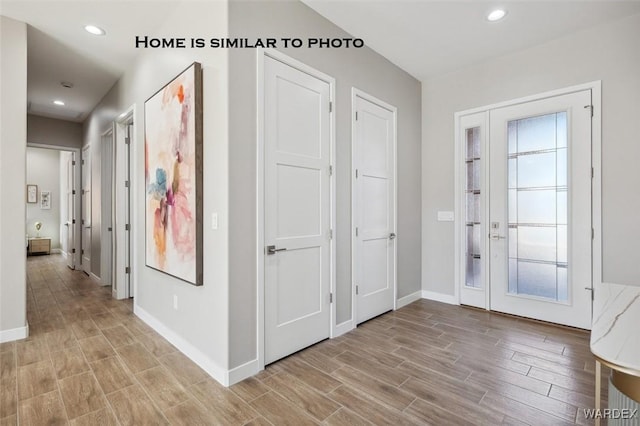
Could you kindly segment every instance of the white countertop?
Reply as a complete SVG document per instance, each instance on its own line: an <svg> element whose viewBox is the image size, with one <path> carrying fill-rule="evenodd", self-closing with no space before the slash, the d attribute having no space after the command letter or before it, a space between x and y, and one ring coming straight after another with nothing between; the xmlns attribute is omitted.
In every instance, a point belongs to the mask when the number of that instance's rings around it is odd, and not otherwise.
<svg viewBox="0 0 640 426"><path fill-rule="evenodd" d="M594 296L592 329L591 336L591 349L592 353L603 360L615 365L633 370L640 374L640 287L616 284L604 283L596 288Z"/></svg>

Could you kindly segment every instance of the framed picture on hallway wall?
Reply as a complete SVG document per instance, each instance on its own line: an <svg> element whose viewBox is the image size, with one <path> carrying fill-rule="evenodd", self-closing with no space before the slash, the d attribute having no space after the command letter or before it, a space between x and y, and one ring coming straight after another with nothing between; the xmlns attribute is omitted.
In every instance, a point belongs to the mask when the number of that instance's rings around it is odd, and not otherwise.
<svg viewBox="0 0 640 426"><path fill-rule="evenodd" d="M47 191L43 190L40 193L40 205L41 209L51 209L51 191Z"/></svg>
<svg viewBox="0 0 640 426"><path fill-rule="evenodd" d="M203 168L202 111L202 72L200 63L195 62L148 99L144 107L145 151L145 220L146 265L194 285L203 285L202 250Z"/></svg>
<svg viewBox="0 0 640 426"><path fill-rule="evenodd" d="M27 203L37 203L37 193L38 193L37 189L37 185L31 184L27 184Z"/></svg>

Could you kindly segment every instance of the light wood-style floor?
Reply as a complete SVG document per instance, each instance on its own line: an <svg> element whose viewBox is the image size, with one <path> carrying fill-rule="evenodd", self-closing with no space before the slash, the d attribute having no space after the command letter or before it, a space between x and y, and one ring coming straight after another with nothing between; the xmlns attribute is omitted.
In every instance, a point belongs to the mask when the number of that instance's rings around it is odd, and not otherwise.
<svg viewBox="0 0 640 426"><path fill-rule="evenodd" d="M228 389L220 385L133 314L131 301L116 301L110 298L110 288L99 288L82 273L68 270L59 255L28 258L28 318L32 335L24 341L0 344L0 425L110 425L175 424L192 425L285 425L324 424L331 425L390 424L477 425L518 424L542 425L587 424L582 409L594 407L594 358L589 354L588 333L505 316L423 300L377 318L336 339L323 342L269 366L265 371Z"/></svg>

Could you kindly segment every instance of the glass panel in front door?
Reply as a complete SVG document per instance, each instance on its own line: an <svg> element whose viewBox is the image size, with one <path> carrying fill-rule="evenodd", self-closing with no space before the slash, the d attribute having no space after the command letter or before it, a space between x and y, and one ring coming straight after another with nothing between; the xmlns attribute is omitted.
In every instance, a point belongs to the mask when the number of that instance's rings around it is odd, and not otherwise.
<svg viewBox="0 0 640 426"><path fill-rule="evenodd" d="M469 287L478 288L482 288L481 275L481 222L480 183L481 179L480 156L481 149L480 142L480 127L473 127L465 130L466 148L466 154L465 158L466 166L466 275L465 285Z"/></svg>
<svg viewBox="0 0 640 426"><path fill-rule="evenodd" d="M566 303L568 299L567 259L568 219L567 210L568 190L567 167L567 116L566 111L515 120L508 122L508 221L509 225L508 242L508 274L509 278L508 293L514 295L534 296Z"/></svg>

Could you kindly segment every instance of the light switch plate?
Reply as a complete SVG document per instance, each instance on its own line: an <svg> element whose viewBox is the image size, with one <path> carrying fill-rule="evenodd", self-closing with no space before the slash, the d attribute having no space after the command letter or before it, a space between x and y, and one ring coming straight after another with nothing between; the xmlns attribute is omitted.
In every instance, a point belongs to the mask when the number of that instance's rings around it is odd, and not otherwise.
<svg viewBox="0 0 640 426"><path fill-rule="evenodd" d="M437 215L437 219L438 221L442 221L453 222L455 219L454 212L450 211L438 211Z"/></svg>

